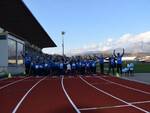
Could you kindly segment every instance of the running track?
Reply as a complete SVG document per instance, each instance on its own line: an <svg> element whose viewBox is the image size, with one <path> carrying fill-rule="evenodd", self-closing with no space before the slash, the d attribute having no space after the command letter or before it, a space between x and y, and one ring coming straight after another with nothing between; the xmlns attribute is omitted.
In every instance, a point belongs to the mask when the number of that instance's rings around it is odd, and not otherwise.
<svg viewBox="0 0 150 113"><path fill-rule="evenodd" d="M74 77L37 77L39 78L31 77L20 77L8 79L0 79L0 113L150 113L150 85L136 82L134 81L130 81L114 77L106 76L78 76Z"/></svg>

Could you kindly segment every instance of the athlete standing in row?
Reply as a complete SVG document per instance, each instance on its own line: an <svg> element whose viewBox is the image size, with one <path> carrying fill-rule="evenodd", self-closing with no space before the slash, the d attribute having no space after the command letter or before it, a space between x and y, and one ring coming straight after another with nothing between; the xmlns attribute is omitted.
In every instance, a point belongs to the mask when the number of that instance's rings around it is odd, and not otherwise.
<svg viewBox="0 0 150 113"><path fill-rule="evenodd" d="M103 55L101 53L100 57L96 57L98 58L99 65L100 63L100 68L101 74L104 74L104 59L105 59Z"/></svg>
<svg viewBox="0 0 150 113"><path fill-rule="evenodd" d="M112 54L109 58L106 58L106 60L110 60L109 61L108 74L112 71L110 70L112 70L114 76L114 70L116 63L115 62L115 58Z"/></svg>

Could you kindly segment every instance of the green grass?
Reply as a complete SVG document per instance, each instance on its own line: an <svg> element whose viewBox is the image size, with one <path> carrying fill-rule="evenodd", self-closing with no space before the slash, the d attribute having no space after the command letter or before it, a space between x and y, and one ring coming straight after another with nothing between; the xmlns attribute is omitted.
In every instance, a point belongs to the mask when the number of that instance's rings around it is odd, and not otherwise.
<svg viewBox="0 0 150 113"><path fill-rule="evenodd" d="M134 64L134 72L137 73L150 73L150 63L140 62L133 62ZM108 64L106 63L105 62L104 68L104 72L107 73ZM100 72L100 67L98 63L97 66L97 72ZM131 62L127 62L125 63L124 61L123 66L124 67L126 67L126 63L130 63ZM116 69L115 70L116 72Z"/></svg>

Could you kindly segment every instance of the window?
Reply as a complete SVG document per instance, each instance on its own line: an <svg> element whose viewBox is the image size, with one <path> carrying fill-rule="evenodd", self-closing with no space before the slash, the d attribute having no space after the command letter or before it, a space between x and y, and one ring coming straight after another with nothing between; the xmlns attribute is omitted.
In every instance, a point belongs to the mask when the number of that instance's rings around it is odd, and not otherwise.
<svg viewBox="0 0 150 113"><path fill-rule="evenodd" d="M17 45L17 64L20 65L24 63L24 60L22 59L24 59L22 55L23 55L24 51L24 45L23 44L18 42Z"/></svg>
<svg viewBox="0 0 150 113"><path fill-rule="evenodd" d="M17 57L16 52L17 54L16 50L17 46L16 48L17 42L15 40L9 39L8 40L8 64L12 65L11 64L13 65L17 63Z"/></svg>

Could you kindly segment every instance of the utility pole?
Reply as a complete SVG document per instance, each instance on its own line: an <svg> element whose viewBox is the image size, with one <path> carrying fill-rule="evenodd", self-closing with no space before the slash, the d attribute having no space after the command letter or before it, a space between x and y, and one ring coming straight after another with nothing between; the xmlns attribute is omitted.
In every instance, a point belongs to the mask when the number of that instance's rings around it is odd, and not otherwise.
<svg viewBox="0 0 150 113"><path fill-rule="evenodd" d="M65 32L63 31L61 32L62 38L62 55L64 58L65 53L64 55L64 38Z"/></svg>

